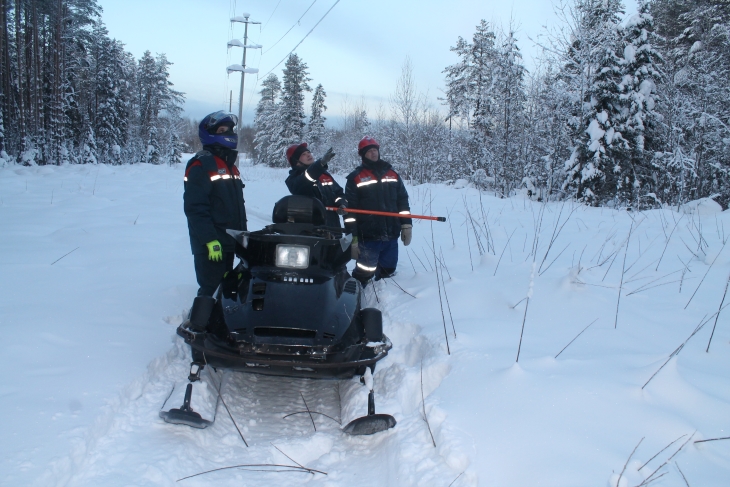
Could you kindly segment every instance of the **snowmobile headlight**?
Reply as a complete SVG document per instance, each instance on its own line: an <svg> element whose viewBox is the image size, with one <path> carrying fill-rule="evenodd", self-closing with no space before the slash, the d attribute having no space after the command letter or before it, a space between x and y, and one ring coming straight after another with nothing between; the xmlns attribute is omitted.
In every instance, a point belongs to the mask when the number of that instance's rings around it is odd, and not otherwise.
<svg viewBox="0 0 730 487"><path fill-rule="evenodd" d="M310 250L308 246L278 244L276 248L276 266L284 268L304 269L308 267Z"/></svg>

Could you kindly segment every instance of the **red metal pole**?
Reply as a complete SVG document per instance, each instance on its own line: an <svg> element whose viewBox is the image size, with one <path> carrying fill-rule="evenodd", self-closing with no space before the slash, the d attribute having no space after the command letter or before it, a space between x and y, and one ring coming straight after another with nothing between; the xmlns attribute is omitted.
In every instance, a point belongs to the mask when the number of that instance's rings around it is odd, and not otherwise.
<svg viewBox="0 0 730 487"><path fill-rule="evenodd" d="M381 216L385 216L403 218L422 219L443 222L447 221L445 217L430 216L409 214L403 214L390 212L386 212L370 210L361 210L357 209L345 208L345 212L350 213L364 214ZM326 207L327 210L332 211L337 211L340 209L336 207Z"/></svg>

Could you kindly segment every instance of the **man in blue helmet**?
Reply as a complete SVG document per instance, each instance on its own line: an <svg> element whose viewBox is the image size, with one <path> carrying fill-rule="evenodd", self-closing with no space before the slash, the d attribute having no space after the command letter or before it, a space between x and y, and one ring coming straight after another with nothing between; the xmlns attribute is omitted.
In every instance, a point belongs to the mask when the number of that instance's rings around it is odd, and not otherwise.
<svg viewBox="0 0 730 487"><path fill-rule="evenodd" d="M191 311L190 328L196 331L204 331L213 301L212 296L226 273L233 269L235 239L226 233L226 229L247 230L247 221L243 193L244 186L236 166L238 137L234 129L238 122L236 115L223 111L219 111L206 116L199 125L199 135L203 148L187 163L184 180L184 211L187 218L191 247L199 290Z"/></svg>

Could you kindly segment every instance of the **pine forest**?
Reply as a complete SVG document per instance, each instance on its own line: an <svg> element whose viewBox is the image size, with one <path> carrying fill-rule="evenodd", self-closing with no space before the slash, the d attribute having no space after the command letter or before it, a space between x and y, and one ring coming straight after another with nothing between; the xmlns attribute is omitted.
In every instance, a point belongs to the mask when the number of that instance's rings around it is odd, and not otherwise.
<svg viewBox="0 0 730 487"><path fill-rule="evenodd" d="M472 38L458 38L450 48L455 63L443 68L443 93L436 103L419 91L410 60L404 60L388 104L370 113L364 102L351 102L343 107L339 124L326 123L326 89L311 77L306 61L293 52L286 61L279 77L273 73L260 81L253 127L242 127L242 150L252 154L256 163L286 168L283 152L288 145L306 140L317 154L332 146L338 155L329 168L344 174L360 163L355 148L360 137L369 134L381 142L382 156L413 184L464 180L504 198L521 190L536 200L576 199L588 205L645 209L711 197L727 209L730 193L730 0L639 0L638 12L627 14L621 0L556 0L554 7L561 22L534 41L521 39L518 29L477 20ZM196 151L196 122L183 117L184 95L173 88L165 55L147 53L135 60L121 41L109 38L96 0L0 0L0 164L177 163L183 151ZM533 69L526 69L519 42L539 42L543 54Z"/></svg>

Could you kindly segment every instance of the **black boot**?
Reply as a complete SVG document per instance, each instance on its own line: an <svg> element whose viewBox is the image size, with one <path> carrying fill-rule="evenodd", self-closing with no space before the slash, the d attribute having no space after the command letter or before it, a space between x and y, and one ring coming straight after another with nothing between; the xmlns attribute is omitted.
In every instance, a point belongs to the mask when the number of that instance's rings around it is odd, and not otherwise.
<svg viewBox="0 0 730 487"><path fill-rule="evenodd" d="M191 308L189 321L190 323L190 329L196 332L204 332L205 330L214 305L216 300L212 297L206 296L199 296L194 299L192 308Z"/></svg>

